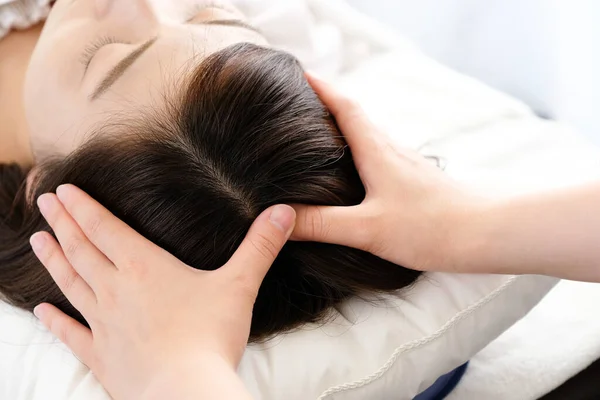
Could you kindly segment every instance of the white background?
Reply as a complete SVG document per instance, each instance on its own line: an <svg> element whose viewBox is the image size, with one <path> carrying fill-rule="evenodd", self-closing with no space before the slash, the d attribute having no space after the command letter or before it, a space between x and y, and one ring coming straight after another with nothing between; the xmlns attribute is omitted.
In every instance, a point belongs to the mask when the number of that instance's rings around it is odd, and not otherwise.
<svg viewBox="0 0 600 400"><path fill-rule="evenodd" d="M600 144L600 1L592 0L347 0L355 7L383 21L414 41L429 55L457 70L472 76L525 101L541 115L568 123Z"/></svg>

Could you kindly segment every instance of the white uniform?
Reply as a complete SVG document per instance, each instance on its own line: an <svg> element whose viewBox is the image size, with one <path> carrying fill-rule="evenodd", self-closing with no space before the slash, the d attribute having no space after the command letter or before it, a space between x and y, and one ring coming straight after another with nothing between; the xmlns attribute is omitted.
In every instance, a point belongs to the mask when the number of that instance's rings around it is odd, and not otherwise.
<svg viewBox="0 0 600 400"><path fill-rule="evenodd" d="M51 0L0 0L0 40L9 33L12 29L25 29L34 25L45 19L49 13Z"/></svg>

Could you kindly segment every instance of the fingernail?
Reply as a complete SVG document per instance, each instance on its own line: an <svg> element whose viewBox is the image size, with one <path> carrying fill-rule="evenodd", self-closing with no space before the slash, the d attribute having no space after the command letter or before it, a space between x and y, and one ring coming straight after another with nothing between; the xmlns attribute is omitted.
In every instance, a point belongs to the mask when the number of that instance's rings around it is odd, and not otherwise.
<svg viewBox="0 0 600 400"><path fill-rule="evenodd" d="M33 309L33 311L34 315L39 319L41 320L43 312L43 308L39 305Z"/></svg>
<svg viewBox="0 0 600 400"><path fill-rule="evenodd" d="M59 200L63 203L64 203L67 197L69 189L68 190L68 185L64 184L59 186L58 186L56 190L56 194Z"/></svg>
<svg viewBox="0 0 600 400"><path fill-rule="evenodd" d="M43 194L38 198L37 203L39 208L43 215L47 215L48 213L51 209L53 205L53 198L51 194Z"/></svg>
<svg viewBox="0 0 600 400"><path fill-rule="evenodd" d="M294 222L295 216L295 211L290 206L284 205L276 205L272 210L269 219L271 223L281 231L287 234L291 231Z"/></svg>
<svg viewBox="0 0 600 400"><path fill-rule="evenodd" d="M32 248L36 254L39 254L44 247L46 243L46 237L40 232L38 232L31 236L30 241Z"/></svg>

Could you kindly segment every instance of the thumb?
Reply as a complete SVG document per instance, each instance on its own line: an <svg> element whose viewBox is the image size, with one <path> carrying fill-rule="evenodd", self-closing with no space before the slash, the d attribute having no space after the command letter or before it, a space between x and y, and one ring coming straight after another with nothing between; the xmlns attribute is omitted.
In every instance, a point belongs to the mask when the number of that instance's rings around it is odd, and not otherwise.
<svg viewBox="0 0 600 400"><path fill-rule="evenodd" d="M251 288L258 290L266 274L287 241L294 227L296 215L292 207L285 205L276 205L264 211L255 221L241 244L224 268L244 277L244 279Z"/></svg>
<svg viewBox="0 0 600 400"><path fill-rule="evenodd" d="M342 245L361 249L365 247L365 237L364 233L365 220L360 215L361 205L344 207L294 205L297 217L297 221L291 239L298 241L311 241Z"/></svg>

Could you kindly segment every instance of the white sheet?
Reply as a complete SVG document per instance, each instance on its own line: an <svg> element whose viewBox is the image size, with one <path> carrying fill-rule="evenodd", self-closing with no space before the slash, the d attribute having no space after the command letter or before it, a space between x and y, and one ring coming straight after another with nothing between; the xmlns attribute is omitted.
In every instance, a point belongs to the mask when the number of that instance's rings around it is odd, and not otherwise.
<svg viewBox="0 0 600 400"><path fill-rule="evenodd" d="M464 400L475 399L498 400L524 400L537 399L580 371L598 358L600 354L600 318L598 318L598 306L600 302L600 291L597 284L563 281L526 317L492 343L485 349L472 359L468 370L460 384L446 400Z"/></svg>

